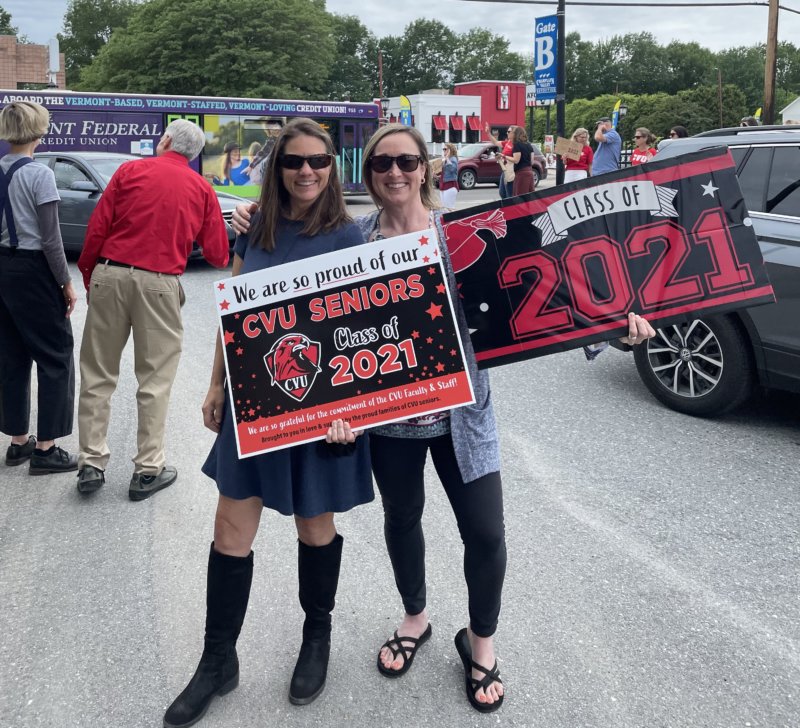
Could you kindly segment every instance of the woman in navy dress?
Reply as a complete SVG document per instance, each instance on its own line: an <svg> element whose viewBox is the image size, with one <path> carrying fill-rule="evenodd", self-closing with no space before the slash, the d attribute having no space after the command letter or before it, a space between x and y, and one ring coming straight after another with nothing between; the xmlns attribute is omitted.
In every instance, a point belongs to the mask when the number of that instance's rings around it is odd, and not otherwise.
<svg viewBox="0 0 800 728"><path fill-rule="evenodd" d="M201 718L214 696L225 694L238 685L239 673L235 646L247 608L253 568L253 545L264 506L295 518L298 536L299 596L305 615L302 644L290 685L289 698L293 704L311 703L324 689L330 647L331 619L340 567L343 540L334 526L334 512L342 512L374 499L367 438L357 438L345 421L333 421L325 441L304 444L239 460L237 456L233 420L224 389L225 366L218 337L210 388L203 406L204 424L219 435L202 471L217 482L219 498L208 565L207 606L204 651L194 677L166 712L164 724L167 728L191 725ZM347 213L334 160L334 146L324 129L309 119L295 119L286 125L279 136L265 172L258 213L253 220L250 235L237 239L232 274L245 273L357 245L364 240Z"/></svg>

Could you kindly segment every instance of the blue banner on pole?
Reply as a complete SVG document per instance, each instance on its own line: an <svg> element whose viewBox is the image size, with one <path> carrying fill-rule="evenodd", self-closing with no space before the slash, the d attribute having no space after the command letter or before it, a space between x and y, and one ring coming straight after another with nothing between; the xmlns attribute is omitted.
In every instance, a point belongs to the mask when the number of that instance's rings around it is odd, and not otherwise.
<svg viewBox="0 0 800 728"><path fill-rule="evenodd" d="M534 45L534 78L535 94L537 105L543 101L554 101L556 97L557 75L557 37L558 19L556 14L536 19Z"/></svg>

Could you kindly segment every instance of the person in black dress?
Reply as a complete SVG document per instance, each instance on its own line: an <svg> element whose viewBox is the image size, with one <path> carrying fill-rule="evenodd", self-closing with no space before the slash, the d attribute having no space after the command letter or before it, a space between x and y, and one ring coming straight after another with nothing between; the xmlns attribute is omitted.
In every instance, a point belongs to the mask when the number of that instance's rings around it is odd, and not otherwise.
<svg viewBox="0 0 800 728"><path fill-rule="evenodd" d="M295 518L298 536L299 597L305 616L302 644L289 689L290 702L301 705L312 702L324 689L330 647L331 617L338 580L343 540L334 526L334 512L342 512L374 499L367 437L357 437L344 420L332 422L325 441L304 444L243 459L237 457L233 419L224 389L225 366L218 336L210 388L203 406L204 424L219 435L202 471L217 482L219 498L208 565L206 628L204 650L194 677L165 713L164 725L168 728L191 725L201 717L214 697L224 694L238 686L239 670L235 647L247 607L253 569L252 547L264 506ZM347 214L329 135L314 121L296 118L283 128L267 166L259 206L249 236L238 237L232 274L245 273L360 244L363 236Z"/></svg>

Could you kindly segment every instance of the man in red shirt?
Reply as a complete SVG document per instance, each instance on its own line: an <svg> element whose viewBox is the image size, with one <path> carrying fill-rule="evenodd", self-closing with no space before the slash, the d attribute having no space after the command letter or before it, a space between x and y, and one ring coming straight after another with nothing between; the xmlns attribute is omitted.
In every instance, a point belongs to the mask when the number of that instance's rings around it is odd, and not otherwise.
<svg viewBox="0 0 800 728"><path fill-rule="evenodd" d="M121 166L111 179L90 220L82 253L78 262L87 289L89 302L80 355L81 382L78 417L80 457L77 489L82 493L94 492L104 484L104 472L110 456L107 439L111 397L117 384L122 349L133 331L138 413L137 451L129 492L130 500L141 500L176 481L177 470L165 463L164 434L169 396L181 353L183 329L180 310L184 297L179 281L195 240L200 246L207 261L220 269L228 264L229 244L219 204L209 183L188 166L206 144L203 130L184 119L171 122L160 140L154 158L131 161Z"/></svg>

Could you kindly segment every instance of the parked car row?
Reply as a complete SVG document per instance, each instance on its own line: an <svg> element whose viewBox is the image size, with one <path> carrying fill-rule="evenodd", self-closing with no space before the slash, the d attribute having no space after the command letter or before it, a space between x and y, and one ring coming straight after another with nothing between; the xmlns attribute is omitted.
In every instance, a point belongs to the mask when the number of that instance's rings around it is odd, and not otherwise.
<svg viewBox="0 0 800 728"><path fill-rule="evenodd" d="M139 158L133 155L98 152L42 152L34 154L34 159L49 166L54 172L57 187L61 200L58 207L61 235L66 251L79 253L82 249L89 219L114 172L124 163ZM217 196L225 223L231 248L235 240L235 233L230 225L235 205L249 200L218 191ZM201 251L196 245L191 257L201 257Z"/></svg>
<svg viewBox="0 0 800 728"><path fill-rule="evenodd" d="M698 416L719 415L745 402L757 386L800 393L800 129L796 126L781 127L738 127L707 132L693 137L661 141L658 152L659 160L722 145L729 149L736 165L736 172L776 297L776 303L740 310L726 315L702 317L685 324L659 329L656 337L633 351L640 378L657 399L674 410Z"/></svg>

